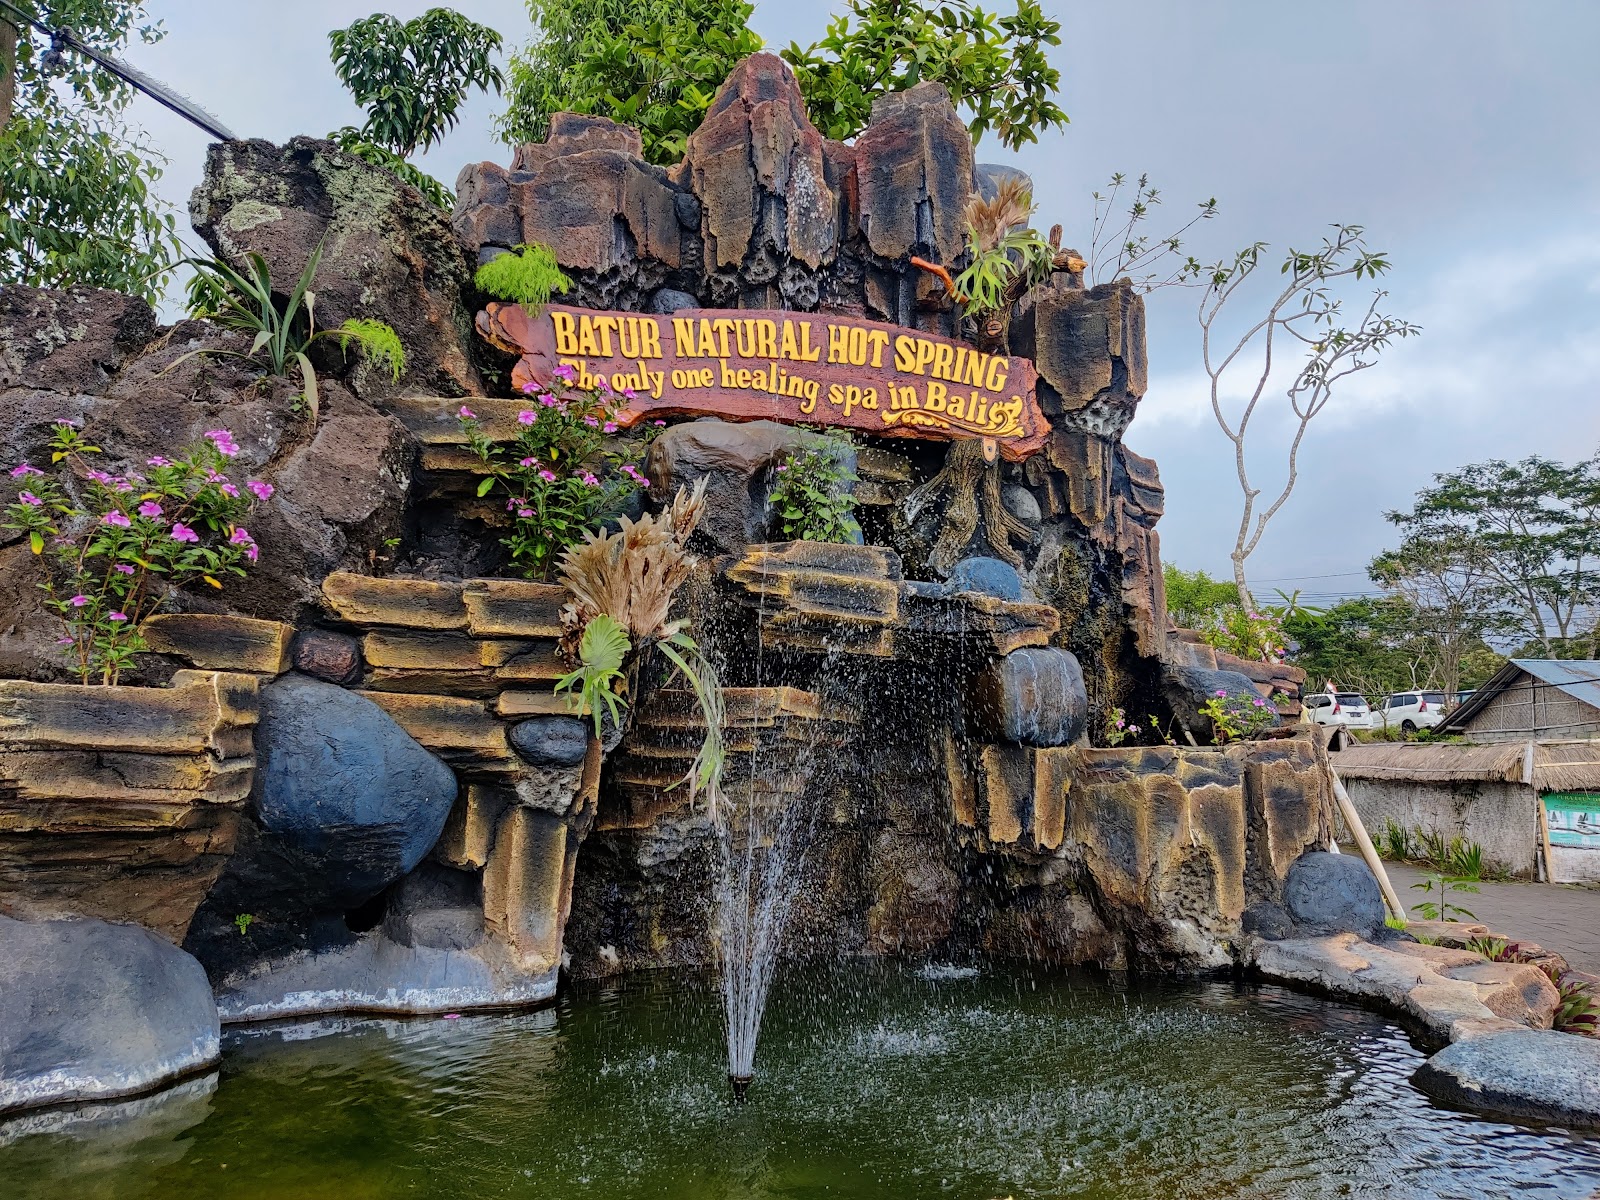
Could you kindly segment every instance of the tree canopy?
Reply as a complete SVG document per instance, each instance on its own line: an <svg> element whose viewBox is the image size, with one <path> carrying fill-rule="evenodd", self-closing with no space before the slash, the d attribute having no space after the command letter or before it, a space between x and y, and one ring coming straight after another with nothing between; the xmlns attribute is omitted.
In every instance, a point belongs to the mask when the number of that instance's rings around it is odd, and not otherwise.
<svg viewBox="0 0 1600 1200"><path fill-rule="evenodd" d="M133 93L125 83L74 52L52 53L48 40L30 26L18 27L0 18L0 283L41 287L100 286L157 299L179 255L173 213L154 194L165 161L122 118ZM85 44L115 52L134 36L151 43L163 36L159 24L150 21L145 0L56 0L45 14L36 0L11 0L18 7L56 28L69 26Z"/></svg>
<svg viewBox="0 0 1600 1200"><path fill-rule="evenodd" d="M545 138L551 114L563 110L598 114L640 128L646 159L663 165L677 160L719 88L740 60L763 47L747 24L754 6L741 0L526 0L536 35L511 61L508 110L498 125L503 137L513 144ZM920 0L849 0L847 13L831 21L822 40L803 48L796 43L781 53L795 73L813 123L827 136L846 140L862 130L876 97L926 81L941 82L966 114L975 139L992 130L1010 148L1037 139L1039 130L1064 126L1068 119L1054 99L1061 73L1049 64L1046 49L1060 44L1060 24L1046 17L1036 0L1020 0L1009 17L988 12L970 0L952 0L936 5Z"/></svg>

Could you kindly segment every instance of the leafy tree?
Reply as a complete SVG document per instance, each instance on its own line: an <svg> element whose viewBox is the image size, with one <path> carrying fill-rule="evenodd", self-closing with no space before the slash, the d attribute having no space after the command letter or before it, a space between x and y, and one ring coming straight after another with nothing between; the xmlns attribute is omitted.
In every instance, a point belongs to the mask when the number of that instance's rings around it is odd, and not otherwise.
<svg viewBox="0 0 1600 1200"><path fill-rule="evenodd" d="M564 110L598 114L640 128L646 159L666 165L681 157L688 134L698 126L716 92L740 60L762 48L761 40L746 26L754 6L744 0L526 0L537 35L511 62L508 110L498 125L507 142L537 141L547 136L550 114ZM795 73L812 120L826 136L844 139L861 132L876 97L930 80L945 84L959 108L965 108L975 138L992 130L1011 148L1037 139L1039 129L1065 126L1067 117L1053 99L1061 74L1049 65L1045 48L1060 45L1059 23L1047 18L1036 0L1018 0L1015 14L997 17L968 0L932 5L923 0L849 0L849 12L830 23L824 38L806 49L795 43L781 53Z"/></svg>
<svg viewBox="0 0 1600 1200"><path fill-rule="evenodd" d="M548 134L550 115L561 110L596 114L640 128L646 160L664 164L680 159L688 135L698 126L715 93L740 60L761 49L761 39L746 27L754 6L741 0L526 0L537 35L511 59L508 109L497 125L502 137L511 144L543 140Z"/></svg>
<svg viewBox="0 0 1600 1200"><path fill-rule="evenodd" d="M929 81L944 84L956 105L970 112L969 126L975 141L992 129L1008 149L1037 141L1039 130L1064 127L1069 120L1054 98L1060 84L1060 72L1049 64L1046 48L1060 45L1060 23L1046 17L1037 0L1018 0L1015 13L1001 17L967 0L930 4L915 0L848 0L848 14L830 21L824 39L805 49L794 43L781 55L793 67L812 120L826 136L843 140L857 135L867 123L875 98Z"/></svg>
<svg viewBox="0 0 1600 1200"><path fill-rule="evenodd" d="M1437 547L1450 547L1469 557L1481 580L1482 601L1493 617L1492 628L1546 657L1588 645L1591 656L1596 650L1600 595L1600 458L1599 454L1570 466L1537 456L1514 463L1496 459L1434 476L1433 485L1420 491L1410 512L1390 512L1387 517L1403 534L1402 552L1425 557Z"/></svg>
<svg viewBox="0 0 1600 1200"><path fill-rule="evenodd" d="M1451 535L1433 539L1408 537L1398 549L1383 552L1368 567L1370 578L1403 599L1411 607L1417 632L1430 645L1428 681L1452 693L1461 690L1463 671L1469 657L1485 645L1484 638L1496 627L1494 586L1484 567L1483 555L1472 539Z"/></svg>
<svg viewBox="0 0 1600 1200"><path fill-rule="evenodd" d="M1180 628L1198 629L1217 616L1223 608L1238 606L1237 590L1232 583L1215 580L1203 569L1188 573L1170 562L1163 566L1167 610L1171 621Z"/></svg>
<svg viewBox="0 0 1600 1200"><path fill-rule="evenodd" d="M1112 175L1105 191L1092 192L1093 214L1088 258L1085 265L1085 282L1091 286L1125 277L1143 294L1171 286L1185 286L1198 280L1203 273L1203 264L1191 255L1182 254L1183 240L1194 226L1217 215L1218 201L1213 197L1196 205L1201 210L1184 224L1165 235L1155 239L1144 229L1155 208L1163 202L1160 191L1150 184L1148 175L1140 175L1134 183L1131 201L1123 194L1129 178L1121 172ZM1118 204L1125 200L1128 208L1120 210Z"/></svg>
<svg viewBox="0 0 1600 1200"><path fill-rule="evenodd" d="M339 79L369 114L362 128L346 127L331 135L344 149L391 170L442 206L452 203L448 189L407 162L412 155L437 143L459 122L459 109L473 88L500 93L505 77L491 58L502 46L502 35L448 8L433 8L407 22L381 12L329 33L332 59Z"/></svg>
<svg viewBox="0 0 1600 1200"><path fill-rule="evenodd" d="M1301 610L1285 618L1284 625L1292 643L1291 661L1307 671L1307 687L1317 691L1330 682L1375 698L1399 691L1433 687L1451 691L1475 685L1488 678L1505 661L1480 639L1463 633L1453 652L1443 653L1432 615L1418 609L1401 594L1350 599L1319 611ZM1452 661L1457 674L1456 687L1447 684L1444 673Z"/></svg>
<svg viewBox="0 0 1600 1200"><path fill-rule="evenodd" d="M122 119L133 92L125 83L71 50L54 54L47 39L31 26L0 19L0 283L42 287L100 286L157 299L179 254L174 216L153 192L164 161ZM149 44L164 36L158 24L149 22L145 0L56 0L46 12L36 0L11 0L16 7L54 28L70 27L83 43L108 51L118 50L135 35Z"/></svg>
<svg viewBox="0 0 1600 1200"><path fill-rule="evenodd" d="M1259 316L1247 316L1241 332L1220 335L1218 321L1243 305L1244 290L1264 264L1265 243L1256 242L1202 273L1206 286L1197 313L1202 339L1202 356L1214 418L1233 447L1236 475L1243 501L1234 549L1230 557L1240 605L1252 604L1244 568L1273 518L1289 499L1298 480L1298 453L1312 421L1325 410L1347 377L1372 367L1394 341L1420 333L1420 327L1377 311L1387 293L1378 289L1353 324L1346 320L1341 284L1376 278L1391 266L1384 254L1367 249L1360 226L1337 225L1316 251L1289 250L1279 270L1284 282ZM1284 348L1305 355L1281 392L1294 424L1282 487L1270 501L1262 502L1262 490L1252 479L1249 457L1250 427L1269 391L1282 385L1277 357ZM1230 415L1235 391L1243 391L1244 402ZM1244 375L1242 386L1233 384L1234 373Z"/></svg>

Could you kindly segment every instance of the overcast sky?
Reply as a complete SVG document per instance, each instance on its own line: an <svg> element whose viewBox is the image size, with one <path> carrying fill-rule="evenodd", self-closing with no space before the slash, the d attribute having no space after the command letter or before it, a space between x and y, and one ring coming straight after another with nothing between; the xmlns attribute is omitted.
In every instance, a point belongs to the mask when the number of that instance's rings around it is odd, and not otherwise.
<svg viewBox="0 0 1600 1200"><path fill-rule="evenodd" d="M1600 4L1592 0L1347 0L1335 5L1259 0L1044 0L1064 25L1062 101L1072 125L1014 156L985 141L980 160L1016 163L1034 176L1041 227L1060 220L1068 244L1087 249L1093 192L1114 172L1148 173L1166 197L1151 231L1183 223L1196 202L1215 195L1221 214L1197 230L1190 248L1210 260L1257 239L1282 249L1315 243L1331 222L1359 223L1393 261L1388 308L1425 327L1336 399L1308 436L1299 488L1250 563L1259 593L1298 587L1319 600L1371 590L1363 566L1387 541L1384 510L1405 505L1432 473L1487 458L1542 454L1571 461L1600 449L1600 144L1593 127L1600 110ZM411 0L151 0L169 37L129 56L214 112L238 134L278 140L361 122L360 114L336 81L327 54L326 32L380 8L407 18L430 5ZM1194 293L1170 289L1150 297L1151 388L1125 441L1160 463L1168 509L1160 528L1166 560L1225 575L1240 507L1228 444L1212 423L1199 362ZM135 110L171 162L163 192L181 207L201 174L205 136L143 100ZM422 163L449 184L463 162L510 157L489 131L496 102L479 98L466 109L461 126ZM752 21L771 48L816 40L834 6L826 0L766 0ZM454 0L454 7L520 43L529 29L521 0ZM1262 483L1281 478L1282 444L1260 446Z"/></svg>

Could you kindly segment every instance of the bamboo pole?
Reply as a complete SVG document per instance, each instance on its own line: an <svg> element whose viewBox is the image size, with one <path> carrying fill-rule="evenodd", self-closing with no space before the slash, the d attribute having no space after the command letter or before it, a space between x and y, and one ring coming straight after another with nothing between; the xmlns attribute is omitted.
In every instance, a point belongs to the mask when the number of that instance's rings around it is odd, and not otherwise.
<svg viewBox="0 0 1600 1200"><path fill-rule="evenodd" d="M1342 816L1351 832L1364 859L1376 878L1388 906L1395 917L1401 920L1407 919L1406 910L1393 886L1358 813L1330 762L1328 768L1333 787L1334 795Z"/></svg>

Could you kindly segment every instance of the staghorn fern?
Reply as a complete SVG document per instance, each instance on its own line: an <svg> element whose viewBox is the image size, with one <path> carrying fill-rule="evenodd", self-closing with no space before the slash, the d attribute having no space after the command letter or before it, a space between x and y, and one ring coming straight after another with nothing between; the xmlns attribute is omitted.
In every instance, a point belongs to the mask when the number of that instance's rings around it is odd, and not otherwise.
<svg viewBox="0 0 1600 1200"><path fill-rule="evenodd" d="M554 691L568 693L568 704L581 714L586 709L592 713L597 738L602 737L603 707L610 713L613 724L620 725L620 706L624 702L615 694L614 685L623 678L622 667L632 646L626 632L615 619L607 614L598 614L584 627L579 643L578 668L556 682Z"/></svg>

